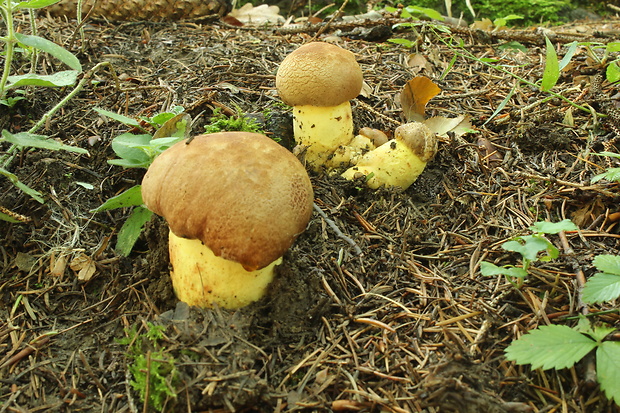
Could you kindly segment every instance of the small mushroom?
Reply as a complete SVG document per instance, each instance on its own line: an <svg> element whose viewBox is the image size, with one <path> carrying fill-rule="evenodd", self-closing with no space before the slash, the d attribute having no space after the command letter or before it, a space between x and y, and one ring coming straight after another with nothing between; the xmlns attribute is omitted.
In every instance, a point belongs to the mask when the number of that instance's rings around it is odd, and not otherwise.
<svg viewBox="0 0 620 413"><path fill-rule="evenodd" d="M335 45L323 42L311 42L300 47L287 56L280 64L276 77L276 87L279 95L283 102L293 107L294 138L303 151L305 161L317 171L339 147L347 145L353 138L353 126L351 106L349 101L359 95L363 81L362 71L355 58L354 54Z"/></svg>
<svg viewBox="0 0 620 413"><path fill-rule="evenodd" d="M170 228L169 244L173 286L178 299L192 305L211 308L214 304L226 308L239 308L261 298L274 276L274 267L299 234L304 231L312 213L313 191L306 170L293 154L264 135L244 132L223 132L198 136L189 142L183 141L174 145L158 156L149 168L142 182L142 194L145 205L153 212L166 218Z"/></svg>
<svg viewBox="0 0 620 413"><path fill-rule="evenodd" d="M390 140L360 157L355 166L348 169L341 175L345 178L351 180L361 177L366 177L366 184L371 188L375 189L381 186L392 187L399 187L405 190L414 182L423 171L428 161L432 159L438 150L436 136L428 127L421 123L415 122L399 126L394 133L394 139Z"/></svg>

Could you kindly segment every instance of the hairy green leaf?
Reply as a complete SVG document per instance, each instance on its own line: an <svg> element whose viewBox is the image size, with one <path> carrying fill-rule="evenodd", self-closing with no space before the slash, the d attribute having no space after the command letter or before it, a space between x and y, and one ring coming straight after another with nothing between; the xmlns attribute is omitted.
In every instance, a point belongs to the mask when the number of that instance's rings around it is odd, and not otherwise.
<svg viewBox="0 0 620 413"><path fill-rule="evenodd" d="M116 249L119 254L123 256L128 256L140 235L145 225L150 219L153 214L151 211L143 207L139 206L134 208L130 216L124 223L119 231L117 238Z"/></svg>
<svg viewBox="0 0 620 413"><path fill-rule="evenodd" d="M77 72L82 72L82 67L77 57L67 50L53 42L38 36L28 35L19 33L15 33L17 40L24 45L32 47L45 52L53 56Z"/></svg>
<svg viewBox="0 0 620 413"><path fill-rule="evenodd" d="M99 108L93 108L96 112L104 116L108 117L112 119L120 122L128 126L137 128L143 131L143 129L139 122L132 118L103 109Z"/></svg>
<svg viewBox="0 0 620 413"><path fill-rule="evenodd" d="M599 255L595 257L593 261L593 265L599 270L611 274L620 275L620 257L613 255L608 255L602 254L604 255Z"/></svg>
<svg viewBox="0 0 620 413"><path fill-rule="evenodd" d="M29 187L18 179L17 176L5 169L0 167L0 175L4 176L10 180L12 184L26 194L30 196L34 199L40 203L44 203L43 197L41 193Z"/></svg>
<svg viewBox="0 0 620 413"><path fill-rule="evenodd" d="M609 168L606 172L597 175L592 178L591 183L595 183L603 179L614 182L620 182L620 168Z"/></svg>
<svg viewBox="0 0 620 413"><path fill-rule="evenodd" d="M585 303L596 303L613 300L620 297L620 275L602 273L598 273L588 279L582 291L582 298Z"/></svg>
<svg viewBox="0 0 620 413"><path fill-rule="evenodd" d="M21 147L28 147L52 150L56 151L61 150L82 154L88 154L87 150L82 148L71 146L47 137L43 135L38 135L24 132L13 134L3 129L2 133L2 137L8 142Z"/></svg>
<svg viewBox="0 0 620 413"><path fill-rule="evenodd" d="M101 205L97 208L89 211L95 213L115 209L127 207L138 206L142 205L143 203L140 185L136 185L123 192L107 200Z"/></svg>
<svg viewBox="0 0 620 413"><path fill-rule="evenodd" d="M76 83L79 72L75 70L68 70L66 71L62 71L49 75L40 75L32 73L21 75L8 76L7 89L28 86L51 87L62 87L71 86Z"/></svg>

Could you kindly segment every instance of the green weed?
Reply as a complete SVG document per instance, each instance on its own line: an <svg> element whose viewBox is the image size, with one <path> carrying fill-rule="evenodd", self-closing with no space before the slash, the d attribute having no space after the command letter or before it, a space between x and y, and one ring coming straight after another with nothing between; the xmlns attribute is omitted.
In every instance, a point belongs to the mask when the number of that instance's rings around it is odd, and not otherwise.
<svg viewBox="0 0 620 413"><path fill-rule="evenodd" d="M134 389L139 392L142 402L147 401L156 411L162 411L167 400L171 398L176 398L175 386L178 381L178 374L175 364L175 359L165 352L160 342L164 337L164 327L155 325L147 322L147 331L142 334L138 334L135 326L126 331L127 335L125 338L118 340L119 344L129 345L128 355L132 360L129 370L133 378L131 384Z"/></svg>

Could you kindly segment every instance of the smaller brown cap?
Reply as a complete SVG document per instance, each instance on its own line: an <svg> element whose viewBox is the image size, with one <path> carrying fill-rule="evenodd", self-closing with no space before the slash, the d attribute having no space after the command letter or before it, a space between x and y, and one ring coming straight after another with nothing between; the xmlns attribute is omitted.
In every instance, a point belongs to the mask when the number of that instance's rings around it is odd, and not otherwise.
<svg viewBox="0 0 620 413"><path fill-rule="evenodd" d="M363 81L362 71L355 58L354 54L333 44L322 42L311 42L300 47L291 53L281 62L276 77L276 87L279 95L283 102L291 106L299 106L306 105L327 107L337 106L358 96L361 90Z"/></svg>
<svg viewBox="0 0 620 413"><path fill-rule="evenodd" d="M434 157L438 150L438 145L436 136L425 124L418 122L410 122L397 127L394 132L394 136L396 140L400 140L408 146L414 154L416 154L423 162L427 162Z"/></svg>
<svg viewBox="0 0 620 413"><path fill-rule="evenodd" d="M179 237L200 240L218 256L239 263L249 271L263 268L282 256L300 233L304 231L312 213L313 191L306 170L294 155L272 140L261 134L241 132L224 132L197 136L188 144L184 141L177 143L158 156L149 168L142 182L142 194L145 205L153 212L166 218L172 232Z"/></svg>

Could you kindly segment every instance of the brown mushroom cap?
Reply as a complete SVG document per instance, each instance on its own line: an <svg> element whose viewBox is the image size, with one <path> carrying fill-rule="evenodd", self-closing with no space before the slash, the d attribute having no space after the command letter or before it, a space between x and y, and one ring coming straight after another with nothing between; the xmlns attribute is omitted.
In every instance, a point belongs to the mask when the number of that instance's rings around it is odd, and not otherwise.
<svg viewBox="0 0 620 413"><path fill-rule="evenodd" d="M305 228L312 212L313 192L306 170L293 154L272 140L262 134L239 132L224 132L197 136L187 145L185 140L177 143L158 156L149 168L142 182L142 194L145 205L153 212L166 218L172 232L180 237L200 240L218 256L239 263L249 271L263 268L283 255L295 239Z"/></svg>
<svg viewBox="0 0 620 413"><path fill-rule="evenodd" d="M276 75L276 88L282 101L291 106L301 106L305 105L330 107L337 106L358 96L362 88L363 78L361 69L353 53L332 44L321 42L311 42L300 47L287 56L281 63Z"/></svg>
<svg viewBox="0 0 620 413"><path fill-rule="evenodd" d="M438 150L438 145L436 135L427 126L419 122L412 122L401 125L395 129L394 134L395 139L401 141L408 146L410 150L424 162L427 162L434 157Z"/></svg>

